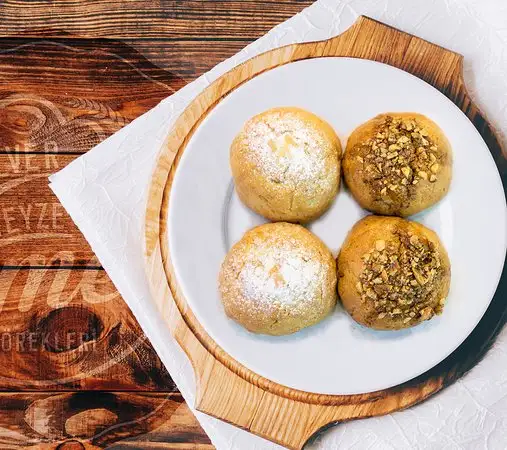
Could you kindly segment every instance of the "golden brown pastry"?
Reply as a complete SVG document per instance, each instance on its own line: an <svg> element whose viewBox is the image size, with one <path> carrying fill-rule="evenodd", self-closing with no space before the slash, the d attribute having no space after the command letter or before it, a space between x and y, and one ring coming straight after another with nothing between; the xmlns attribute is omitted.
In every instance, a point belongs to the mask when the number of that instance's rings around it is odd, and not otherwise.
<svg viewBox="0 0 507 450"><path fill-rule="evenodd" d="M343 168L345 181L352 194L362 207L379 214L405 217L419 212L431 206L443 198L449 189L452 172L452 152L450 144L439 126L423 115L414 113L388 113L379 115L357 128L349 138L343 160Z"/></svg>
<svg viewBox="0 0 507 450"><path fill-rule="evenodd" d="M244 204L259 214L273 221L306 222L316 218L326 211L338 192L340 179L341 143L331 126L313 114L299 108L285 107L271 109L250 119L233 141L230 154L230 162L237 193Z"/></svg>
<svg viewBox="0 0 507 450"><path fill-rule="evenodd" d="M381 330L397 330L414 326L441 313L450 287L450 262L446 251L435 233L421 224L396 217L369 216L356 223L348 235L338 256L338 292L344 307L356 321L368 327Z"/></svg>
<svg viewBox="0 0 507 450"><path fill-rule="evenodd" d="M317 237L301 226L287 223L272 223L259 226L247 232L240 241L231 248L222 265L219 277L219 289L225 310L228 316L252 332L271 335L286 335L317 323L327 316L334 308L337 300L336 289L336 264L329 250Z"/></svg>

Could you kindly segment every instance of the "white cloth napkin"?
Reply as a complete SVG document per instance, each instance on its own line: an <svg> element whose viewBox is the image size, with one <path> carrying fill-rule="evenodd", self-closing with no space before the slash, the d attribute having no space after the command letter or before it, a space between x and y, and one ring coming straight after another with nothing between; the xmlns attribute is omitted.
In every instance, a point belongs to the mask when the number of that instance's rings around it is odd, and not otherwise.
<svg viewBox="0 0 507 450"><path fill-rule="evenodd" d="M86 238L115 285L131 309L190 406L194 403L194 377L189 362L162 323L153 306L143 266L143 227L146 192L160 146L174 120L195 95L226 71L258 53L290 43L324 39L338 34L350 26L360 14L365 14L465 55L465 77L470 94L497 128L503 141L507 135L507 1L498 0L320 0L301 13L275 28L263 37L182 89L50 178L52 189ZM382 417L341 424L322 435L310 448L324 449L507 449L507 330L504 330L484 360L462 379L429 401L405 411ZM277 449L281 447L201 413L194 412L217 449Z"/></svg>

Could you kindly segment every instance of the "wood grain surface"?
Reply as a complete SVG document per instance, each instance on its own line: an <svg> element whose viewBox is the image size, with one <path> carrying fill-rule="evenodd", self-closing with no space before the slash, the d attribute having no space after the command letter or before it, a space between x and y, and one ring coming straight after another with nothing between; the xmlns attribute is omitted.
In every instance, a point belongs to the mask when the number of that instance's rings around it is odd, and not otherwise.
<svg viewBox="0 0 507 450"><path fill-rule="evenodd" d="M0 394L0 449L16 449L27 448L41 450L92 450L104 448L113 449L148 449L161 448L173 450L209 450L213 448L179 393L156 393L98 392L92 395L84 391L79 392L45 393L28 392L24 393Z"/></svg>
<svg viewBox="0 0 507 450"><path fill-rule="evenodd" d="M192 40L201 41L213 39L221 39L250 41L260 36L274 26L295 14L314 2L307 0L276 0L270 1L248 0L212 0L208 1L190 0L149 1L143 0L135 0L126 2L102 0L58 0L50 2L40 1L30 1L30 7L20 8L20 0L4 0L0 14L0 33L6 36L17 36L21 33L28 37L56 37L68 34L77 34L84 36L115 38L152 38Z"/></svg>
<svg viewBox="0 0 507 450"><path fill-rule="evenodd" d="M0 383L3 389L41 389L60 390L77 389L158 390L175 391L175 387L128 308L124 307L123 301L104 271L99 269L27 269L0 271Z"/></svg>
<svg viewBox="0 0 507 450"><path fill-rule="evenodd" d="M507 158L487 121L469 99L463 80L463 60L462 56L368 18L360 17L355 24L341 35L322 42L289 45L255 57L219 78L194 99L175 123L163 147L153 176L146 215L146 264L155 302L166 324L187 354L195 371L197 384L197 409L292 449L301 449L310 437L322 428L336 422L385 414L408 407L426 399L457 379L478 361L503 325L506 317L505 296L507 292L507 275L503 277L486 315L467 341L447 359L430 371L399 386L373 393L353 395L322 395L294 390L261 377L236 361L215 343L194 316L180 288L172 265L167 236L167 215L173 178L186 145L198 125L222 99L240 85L267 70L298 60L330 56L344 56L368 59L389 64L411 73L426 81L444 93L461 108L481 133L498 165L504 186L507 185L506 166ZM225 393L222 387L225 383L229 387Z"/></svg>
<svg viewBox="0 0 507 450"><path fill-rule="evenodd" d="M0 449L26 448L71 450L84 448L145 449L212 449L211 444L176 390L172 381L88 245L47 186L47 176L61 168L177 90L313 2L309 0L185 1L30 1L7 0L0 2L0 390L7 391L0 394Z"/></svg>

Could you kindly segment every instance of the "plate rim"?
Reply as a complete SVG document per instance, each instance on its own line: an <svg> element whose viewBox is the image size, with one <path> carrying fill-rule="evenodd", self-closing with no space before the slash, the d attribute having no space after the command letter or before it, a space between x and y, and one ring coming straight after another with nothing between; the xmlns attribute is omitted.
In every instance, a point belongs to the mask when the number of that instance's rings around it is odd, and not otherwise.
<svg viewBox="0 0 507 450"><path fill-rule="evenodd" d="M250 377L246 376L244 371L252 372L256 379L254 383L255 384L278 395L285 395L287 390L292 391L296 391L305 394L305 401L309 402L307 396L309 394L318 397L318 403L322 405L322 397L330 397L334 399L339 398L364 397L365 395L383 392L390 389L397 388L413 381L427 372L422 372L414 378L409 379L401 384L376 391L365 393L367 394L321 394L304 391L299 391L294 388L290 388L256 374L244 366L222 349L220 347L221 352L226 356L228 360L233 360L234 364L230 365L226 365L234 370L232 371L248 381ZM201 118L196 126L188 134L185 142L178 150L170 169L170 175L167 180L166 186L164 190L164 196L169 200L171 188L167 194L167 184L172 185L172 180L177 169L179 161L183 153L190 138L198 128ZM482 318L485 312L491 303L496 294L501 278L502 271L499 272L498 282L493 295L475 324L462 341L445 356L428 369L430 370L437 366L448 358L464 341L473 331ZM409 72L389 64L365 58L363 58L371 63L387 65L392 69L399 70L437 90L442 94L442 91ZM181 312L187 314L188 310L192 315L194 321L196 319L188 305L179 305L176 299L178 295L174 295L175 290L174 286L170 286L177 305ZM168 243L167 232L167 224L162 224L161 228L163 232L159 234L161 239ZM212 351L205 345L206 349L212 353L220 362L224 363L223 359L220 354L220 352ZM479 132L472 121L475 130L484 142L489 151L490 157L492 157L492 151L490 147ZM204 114L206 116L212 112L215 107L219 102L217 102L210 107ZM468 117L452 100L448 99L469 121L471 121ZM492 158L499 173L500 183L504 183L496 161ZM204 329L207 338L213 342L216 348L220 346L213 340ZM202 337L197 331L196 335L202 344ZM166 213L164 217L161 216L161 222L165 222L167 217ZM266 387L259 378L265 380L268 384ZM329 56L333 58L348 58L341 56ZM196 330L185 320L194 333ZM223 96L222 99L230 94L235 88ZM292 60L282 65L298 62ZM273 385L277 385L280 389L272 389ZM171 264L169 258L164 259ZM302 58L298 61L304 60L310 58ZM505 187L504 189L504 198L505 196ZM167 202L166 207L169 207Z"/></svg>
<svg viewBox="0 0 507 450"><path fill-rule="evenodd" d="M408 378L397 384L392 384L364 392L336 394L322 392L308 391L301 390L301 392L309 392L319 395L341 396L358 395L374 392L378 392L408 383L427 372L438 365L446 359L463 344L480 322L495 296L502 275L503 267L501 267L496 275L496 284L488 290L493 291L487 295L490 299L485 301L482 310L476 315L472 325L466 329L465 333L449 347L446 353L438 356L437 358L421 371L419 370L413 374ZM497 166L492 156L490 148L475 126L460 108L440 91L434 87L414 75L395 67L375 61L367 60L362 60L361 63L379 65L384 66L391 70L398 72L403 72L403 76L407 76L417 83L422 84L436 91L442 99L473 128L472 132L477 134L477 136L486 148L488 156L484 155L483 158L491 158L494 167L499 175L494 177L499 183L497 187L502 193L502 180ZM200 323L206 334L209 339L222 349L227 356L241 366L246 368L261 377L266 378L269 382L278 384L288 389L298 390L298 388L291 387L282 384L278 381L273 380L264 375L260 375L236 359L230 354L212 337L203 324L199 322L194 312L192 310L193 320ZM184 149L185 149L199 128L202 122L187 137ZM507 234L503 236L504 262L503 266L505 266L505 256L507 252ZM164 235L167 240L168 254L170 253L170 233L166 228ZM207 114L206 118L212 113L216 106L224 100L229 94L221 99ZM181 289L175 272L178 272L173 268L174 278L173 283L178 283L178 289ZM296 65L301 63L305 63L306 59L290 63L290 65ZM503 218L507 224L507 212L504 211ZM186 306L191 310L190 303L185 299ZM355 58L340 57L340 59L349 59L354 60ZM168 195L172 195L172 184ZM175 173L179 165L179 159L176 166ZM328 59L336 59L336 57L328 57ZM169 209L167 218L169 218L170 211Z"/></svg>

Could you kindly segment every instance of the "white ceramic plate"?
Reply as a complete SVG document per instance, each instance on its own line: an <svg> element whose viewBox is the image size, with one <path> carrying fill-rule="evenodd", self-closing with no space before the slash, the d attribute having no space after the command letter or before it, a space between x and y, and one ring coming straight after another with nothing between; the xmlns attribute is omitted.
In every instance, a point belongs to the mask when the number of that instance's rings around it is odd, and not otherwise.
<svg viewBox="0 0 507 450"><path fill-rule="evenodd" d="M196 317L210 335L228 354L256 373L286 386L315 393L332 394L364 393L397 385L418 376L440 362L462 343L479 321L491 301L499 280L505 257L507 237L506 204L500 177L486 144L465 115L442 94L421 80L393 67L370 61L346 58L319 58L292 63L267 72L253 79L226 97L201 124L189 142L176 173L170 201L169 222L169 246L177 278L186 299ZM454 153L454 177L449 194L440 204L413 218L435 230L448 250L452 265L452 284L448 303L442 316L412 329L396 332L376 332L358 325L338 306L334 314L316 326L286 337L269 337L251 334L225 316L217 290L217 278L221 263L230 245L239 240L245 231L265 221L241 204L233 190L229 162L229 146L247 118L275 106L296 106L309 110L328 121L335 129L345 145L347 137L355 127L379 113L391 111L413 111L427 115L441 126L451 142ZM365 214L343 188L329 212L309 226L336 255L348 230Z"/></svg>

